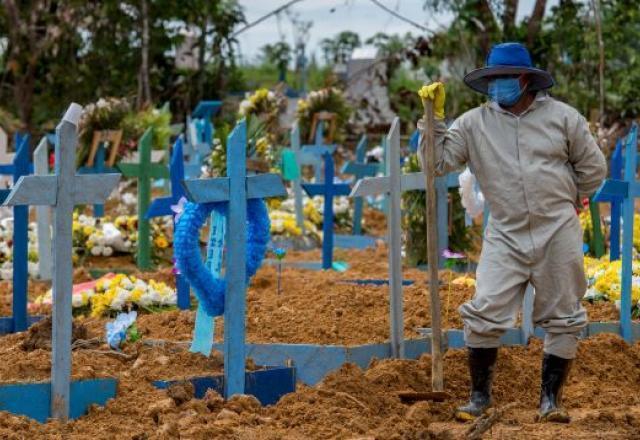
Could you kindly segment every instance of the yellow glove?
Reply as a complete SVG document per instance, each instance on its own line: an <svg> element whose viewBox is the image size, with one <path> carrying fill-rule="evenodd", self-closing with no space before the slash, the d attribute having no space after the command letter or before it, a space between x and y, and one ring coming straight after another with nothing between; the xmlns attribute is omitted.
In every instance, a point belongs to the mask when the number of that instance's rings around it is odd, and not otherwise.
<svg viewBox="0 0 640 440"><path fill-rule="evenodd" d="M421 88L418 93L422 100L424 105L426 104L426 100L430 99L433 100L434 112L435 118L440 119L444 119L445 115L444 111L445 99L445 85L441 82L434 82Z"/></svg>

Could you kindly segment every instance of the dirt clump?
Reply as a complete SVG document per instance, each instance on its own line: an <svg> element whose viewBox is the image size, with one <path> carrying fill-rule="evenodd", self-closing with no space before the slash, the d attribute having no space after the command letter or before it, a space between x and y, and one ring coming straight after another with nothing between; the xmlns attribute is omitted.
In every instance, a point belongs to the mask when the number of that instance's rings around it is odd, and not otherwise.
<svg viewBox="0 0 640 440"><path fill-rule="evenodd" d="M49 315L33 325L28 329L27 334L21 345L22 350L27 351L33 351L38 349L49 350L51 349L52 332L52 318ZM72 323L72 343L80 340L84 340L88 339L88 331L85 325L75 320Z"/></svg>

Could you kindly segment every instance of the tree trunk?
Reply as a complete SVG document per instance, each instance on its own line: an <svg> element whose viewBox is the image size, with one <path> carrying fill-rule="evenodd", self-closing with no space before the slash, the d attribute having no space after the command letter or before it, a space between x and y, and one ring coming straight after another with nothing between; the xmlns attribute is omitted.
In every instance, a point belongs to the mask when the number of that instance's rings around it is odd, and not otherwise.
<svg viewBox="0 0 640 440"><path fill-rule="evenodd" d="M592 0L592 6L594 11L596 31L598 40L599 58L599 70L598 68L599 76L599 119L602 124L604 118L605 103L604 80L604 71L605 63L604 44L602 32L600 0Z"/></svg>
<svg viewBox="0 0 640 440"><path fill-rule="evenodd" d="M543 19L546 8L547 0L536 0L533 11L528 23L528 28L527 43L529 47L532 47L541 29Z"/></svg>
<svg viewBox="0 0 640 440"><path fill-rule="evenodd" d="M151 102L151 95L149 75L149 16L147 0L141 0L141 6L140 10L141 20L141 62L138 81L138 98L137 107L140 109Z"/></svg>
<svg viewBox="0 0 640 440"><path fill-rule="evenodd" d="M201 30L199 38L198 47L198 67L197 78L196 99L196 103L201 101L204 96L205 74L205 62L206 46L207 18L205 17L201 26Z"/></svg>
<svg viewBox="0 0 640 440"><path fill-rule="evenodd" d="M503 27L503 37L506 39L513 39L515 36L515 21L517 12L518 0L504 0L504 12L502 17Z"/></svg>
<svg viewBox="0 0 640 440"><path fill-rule="evenodd" d="M491 34L496 28L496 22L488 0L478 0L477 5L478 14L480 21L478 27L480 34L480 40L479 40L483 54L487 54L490 49L492 37Z"/></svg>

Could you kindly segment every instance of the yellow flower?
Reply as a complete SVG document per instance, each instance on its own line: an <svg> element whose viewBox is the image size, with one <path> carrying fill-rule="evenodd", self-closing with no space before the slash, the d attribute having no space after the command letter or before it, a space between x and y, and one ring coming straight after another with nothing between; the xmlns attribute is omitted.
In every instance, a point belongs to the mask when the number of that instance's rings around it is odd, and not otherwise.
<svg viewBox="0 0 640 440"><path fill-rule="evenodd" d="M130 297L131 301L136 302L138 302L143 294L144 293L142 289L138 288L134 288L131 292Z"/></svg>
<svg viewBox="0 0 640 440"><path fill-rule="evenodd" d="M165 236L163 235L159 235L154 239L154 243L158 248L163 249L167 248L169 244Z"/></svg>
<svg viewBox="0 0 640 440"><path fill-rule="evenodd" d="M85 225L82 230L84 235L88 236L91 235L94 230L93 226Z"/></svg>
<svg viewBox="0 0 640 440"><path fill-rule="evenodd" d="M452 280L451 284L454 285L458 286L475 287L476 285L476 280L470 277L466 276L462 276Z"/></svg>

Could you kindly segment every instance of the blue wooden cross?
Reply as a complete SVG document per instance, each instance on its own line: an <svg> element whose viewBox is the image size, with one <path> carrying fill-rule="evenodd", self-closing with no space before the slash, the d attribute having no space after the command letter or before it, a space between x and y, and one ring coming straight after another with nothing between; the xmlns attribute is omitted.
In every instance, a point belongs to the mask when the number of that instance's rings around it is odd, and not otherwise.
<svg viewBox="0 0 640 440"><path fill-rule="evenodd" d="M103 142L97 148L95 157L94 162L92 166L83 166L78 168L78 174L94 174L113 173L117 173L117 170L115 168L106 166L105 155L106 157L106 153ZM93 212L95 217L104 217L104 204L96 204L93 208Z"/></svg>
<svg viewBox="0 0 640 440"><path fill-rule="evenodd" d="M303 188L311 198L319 195L324 197L323 222L322 267L324 270L333 268L334 229L333 198L336 196L346 196L350 194L351 189L349 184L336 184L334 181L334 166L333 159L330 153L326 152L323 156L324 162L324 183L301 184Z"/></svg>
<svg viewBox="0 0 640 440"><path fill-rule="evenodd" d="M28 297L28 240L29 206L13 206L13 213L13 288L12 317L3 319L3 327L9 332L19 332L28 329L27 303ZM0 174L12 174L14 188L21 177L29 174L30 166L28 136L16 136L16 140L20 142L16 146L17 150L11 165L0 165ZM4 201L10 194L11 189L1 189L0 194L0 201Z"/></svg>
<svg viewBox="0 0 640 440"><path fill-rule="evenodd" d="M360 140L356 148L356 160L345 163L341 171L344 174L349 174L354 176L355 181L359 180L365 177L371 177L376 175L379 169L379 164L365 162L366 157L367 141L366 135L363 135ZM353 225L352 232L354 235L358 235L362 234L363 199L360 197L356 197L354 201Z"/></svg>
<svg viewBox="0 0 640 440"><path fill-rule="evenodd" d="M323 155L326 153L333 154L336 148L336 144L324 144L324 122L320 121L317 126L314 144L303 145L301 149L300 161L300 165L309 165L313 166L314 170L315 183L320 183L322 179L322 175Z"/></svg>
<svg viewBox="0 0 640 440"><path fill-rule="evenodd" d="M618 196L622 198L622 205L623 227L621 287L620 323L622 337L628 342L632 342L633 338L632 324L631 320L632 298L633 233L634 221L634 203L636 198L640 197L640 183L636 181L638 150L637 135L638 125L634 122L627 137L625 152L625 166L623 179L616 179L612 178L605 180L594 196L598 198L604 198Z"/></svg>
<svg viewBox="0 0 640 440"><path fill-rule="evenodd" d="M183 144L183 139L181 135L174 144L171 159L169 172L171 184L171 195L153 200L146 213L146 218L150 219L154 217L165 216L170 215L174 217L175 213L171 207L178 204L180 200L185 194L182 184L184 177ZM179 309L184 310L190 309L190 289L189 284L183 275L178 273L175 277L176 281L177 299L177 304ZM175 217L174 219L174 231L175 229Z"/></svg>
<svg viewBox="0 0 640 440"><path fill-rule="evenodd" d="M615 261L620 259L620 231L621 209L623 202L623 198L620 194L612 195L608 195L604 193L597 193L593 198L594 202L611 202L610 221L610 261ZM610 171L611 179L622 180L623 161L622 154L622 141L618 138L615 149L611 157ZM626 141L632 141L632 136L628 136ZM631 146L627 145L627 148L632 148Z"/></svg>
<svg viewBox="0 0 640 440"><path fill-rule="evenodd" d="M211 120L214 115L218 112L222 105L221 101L200 101L187 122L187 141L184 147L184 153L187 159L187 163L185 167L186 176L190 178L197 178L200 174L204 158L211 152L214 130Z"/></svg>
<svg viewBox="0 0 640 440"><path fill-rule="evenodd" d="M247 207L247 199L286 196L286 190L280 176L275 174L246 175L246 157L247 135L246 121L242 120L236 126L227 141L227 177L208 179L191 179L184 182L185 189L188 199L195 203L228 202L226 222L226 285L224 321L224 344L225 394L227 398L235 394L243 394L245 387L245 341L246 295L247 280L246 273Z"/></svg>
<svg viewBox="0 0 640 440"><path fill-rule="evenodd" d="M120 178L120 174L76 175L76 165L77 128L82 109L78 104L71 104L61 122L56 129L55 158L55 174L43 176L22 176L3 204L11 206L26 205L52 205L54 214L53 243L53 275L52 288L53 294L52 327L52 364L51 413L53 417L64 420L69 417L69 406L71 366L72 296L73 278L72 249L72 226L74 205L82 204L103 203L117 184Z"/></svg>

